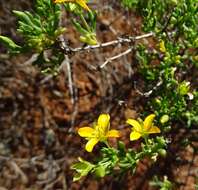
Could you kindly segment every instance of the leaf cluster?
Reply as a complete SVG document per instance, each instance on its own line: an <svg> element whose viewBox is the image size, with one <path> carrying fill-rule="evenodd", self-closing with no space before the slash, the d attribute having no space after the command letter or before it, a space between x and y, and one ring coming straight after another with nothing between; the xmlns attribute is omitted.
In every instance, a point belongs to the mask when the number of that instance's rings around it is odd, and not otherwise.
<svg viewBox="0 0 198 190"><path fill-rule="evenodd" d="M103 177L107 175L121 175L127 171L131 171L131 173L134 173L138 164L140 160L144 159L146 157L150 158L154 161L157 161L156 160L159 155L161 156L165 156L166 152L165 147L166 149L167 141L162 137L158 137L154 139L149 139L147 143L142 143L141 148L141 150L136 151L132 149L127 149L122 141L118 142L117 148L104 147L100 150L101 152L101 157L96 160L96 163L90 163L90 162L79 159L79 162L78 162L71 166L71 169L75 170L76 172L73 179L75 181L79 180L82 177L88 175L89 173L93 173L96 177Z"/></svg>
<svg viewBox="0 0 198 190"><path fill-rule="evenodd" d="M21 34L25 41L24 46L14 45L15 44L12 40L7 37L5 37L1 36L1 40L7 47L10 51L12 53L18 53L24 51L30 50L34 50L37 52L41 52L49 48L54 44L57 37L65 31L65 29L60 27L59 26L60 12L61 14L60 5L55 4L50 0L36 0L34 12L24 11L18 11L14 10L13 12L18 19L18 27L17 31ZM20 50L21 51L16 51L16 50Z"/></svg>
<svg viewBox="0 0 198 190"><path fill-rule="evenodd" d="M150 183L151 186L158 187L159 189L160 190L169 190L173 189L173 184L168 180L166 176L165 175L163 181L161 180L156 176L154 176L152 181Z"/></svg>
<svg viewBox="0 0 198 190"><path fill-rule="evenodd" d="M50 0L37 0L35 5L35 9L34 13L30 13L29 11L13 11L19 20L18 23L18 27L17 31L23 36L26 42L25 46L28 48L34 49L39 52L41 52L45 49L50 48L54 43L56 39L65 29L61 28L59 28L60 6L55 4Z"/></svg>
<svg viewBox="0 0 198 190"><path fill-rule="evenodd" d="M137 46L136 53L136 58L139 64L139 71L145 79L145 84L153 90L151 98L147 104L147 108L155 110L155 114L160 117L164 115L170 115L170 121L174 121L176 120L184 122L189 126L197 124L197 117L198 113L197 104L198 100L196 95L197 93L197 88L190 83L191 78L185 80L187 73L190 77L192 70L189 72L189 67L196 67L193 69L196 69L198 65L196 48L198 47L197 41L198 32L197 28L198 22L198 0L183 0L179 1L175 0L170 1L152 0L147 0L143 5L141 0L139 0L135 8L144 17L143 31L155 31L157 43L154 47L149 49L144 45ZM185 72L184 77L180 75ZM162 84L156 87L157 83Z"/></svg>

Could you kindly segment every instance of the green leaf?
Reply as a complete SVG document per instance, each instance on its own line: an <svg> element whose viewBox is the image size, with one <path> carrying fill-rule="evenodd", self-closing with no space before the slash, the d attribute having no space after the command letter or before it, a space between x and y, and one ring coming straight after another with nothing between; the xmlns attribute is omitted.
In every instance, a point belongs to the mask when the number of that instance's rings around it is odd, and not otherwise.
<svg viewBox="0 0 198 190"><path fill-rule="evenodd" d="M102 165L100 165L95 168L94 169L94 173L96 177L104 177L106 173L105 171L105 167Z"/></svg>
<svg viewBox="0 0 198 190"><path fill-rule="evenodd" d="M32 25L33 25L33 24L30 18L26 13L28 11L21 12L23 11L19 11L13 10L13 12L15 15L16 16L22 21L27 24Z"/></svg>
<svg viewBox="0 0 198 190"><path fill-rule="evenodd" d="M21 48L21 46L17 45L13 40L7 37L3 36L0 35L0 42L6 46L11 52L15 53L20 52Z"/></svg>
<svg viewBox="0 0 198 190"><path fill-rule="evenodd" d="M73 178L73 182L80 180L82 176L80 173L76 173Z"/></svg>
<svg viewBox="0 0 198 190"><path fill-rule="evenodd" d="M72 22L78 32L83 35L87 35L89 32L82 27L81 24L74 19L72 19Z"/></svg>
<svg viewBox="0 0 198 190"><path fill-rule="evenodd" d="M86 161L81 158L79 158L79 162L72 165L71 168L71 169L76 171L78 173L74 175L73 180L74 181L76 181L82 178L82 177L87 175L87 174L96 166L90 163L91 162Z"/></svg>
<svg viewBox="0 0 198 190"><path fill-rule="evenodd" d="M118 149L120 152L121 153L125 153L125 145L122 141L118 141Z"/></svg>

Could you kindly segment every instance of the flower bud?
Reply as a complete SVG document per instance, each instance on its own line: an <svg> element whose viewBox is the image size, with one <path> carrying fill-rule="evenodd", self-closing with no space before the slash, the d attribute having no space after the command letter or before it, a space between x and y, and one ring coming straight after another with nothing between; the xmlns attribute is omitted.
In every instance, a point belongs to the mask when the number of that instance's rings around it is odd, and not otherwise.
<svg viewBox="0 0 198 190"><path fill-rule="evenodd" d="M158 152L160 156L165 157L167 153L165 149L159 149Z"/></svg>
<svg viewBox="0 0 198 190"><path fill-rule="evenodd" d="M164 115L160 118L160 122L163 124L169 121L169 116L168 115Z"/></svg>

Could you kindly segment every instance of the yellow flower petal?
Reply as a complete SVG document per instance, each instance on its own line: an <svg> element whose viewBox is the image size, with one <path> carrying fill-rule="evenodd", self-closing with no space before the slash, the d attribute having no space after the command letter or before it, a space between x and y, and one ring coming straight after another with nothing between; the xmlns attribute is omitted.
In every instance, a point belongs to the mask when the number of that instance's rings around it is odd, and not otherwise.
<svg viewBox="0 0 198 190"><path fill-rule="evenodd" d="M95 135L93 134L95 130L93 128L89 127L83 127L78 130L78 134L82 137L92 137Z"/></svg>
<svg viewBox="0 0 198 190"><path fill-rule="evenodd" d="M146 132L150 134L155 133L160 133L161 132L159 128L155 126L153 126L149 129L150 130Z"/></svg>
<svg viewBox="0 0 198 190"><path fill-rule="evenodd" d="M54 3L62 3L68 1L66 0L54 0Z"/></svg>
<svg viewBox="0 0 198 190"><path fill-rule="evenodd" d="M120 132L117 130L112 130L108 131L108 132L106 136L109 137L113 137L117 138L120 137Z"/></svg>
<svg viewBox="0 0 198 190"><path fill-rule="evenodd" d="M109 130L109 126L110 116L109 114L100 114L99 118L98 119L97 127L100 132L104 134Z"/></svg>
<svg viewBox="0 0 198 190"><path fill-rule="evenodd" d="M83 8L88 11L91 11L87 5L84 0L76 0L77 5L78 4Z"/></svg>
<svg viewBox="0 0 198 190"><path fill-rule="evenodd" d="M166 51L166 49L165 44L163 40L161 40L159 44L159 48L162 53L165 53Z"/></svg>
<svg viewBox="0 0 198 190"><path fill-rule="evenodd" d="M66 2L70 3L68 2L72 3L76 3L77 4L86 10L91 11L84 0L54 0L54 3L61 3Z"/></svg>
<svg viewBox="0 0 198 190"><path fill-rule="evenodd" d="M142 131L142 128L139 122L133 119L128 119L126 122L131 125L132 125L135 131L140 132Z"/></svg>
<svg viewBox="0 0 198 190"><path fill-rule="evenodd" d="M135 131L134 131L130 133L130 139L131 141L138 140L141 136L141 134Z"/></svg>
<svg viewBox="0 0 198 190"><path fill-rule="evenodd" d="M152 126L154 118L155 118L155 114L150 114L149 117L148 115L144 121L144 130L145 132L149 131L149 130Z"/></svg>
<svg viewBox="0 0 198 190"><path fill-rule="evenodd" d="M91 138L87 143L85 147L86 151L91 152L92 152L92 151L94 147L99 141L99 139L95 138Z"/></svg>

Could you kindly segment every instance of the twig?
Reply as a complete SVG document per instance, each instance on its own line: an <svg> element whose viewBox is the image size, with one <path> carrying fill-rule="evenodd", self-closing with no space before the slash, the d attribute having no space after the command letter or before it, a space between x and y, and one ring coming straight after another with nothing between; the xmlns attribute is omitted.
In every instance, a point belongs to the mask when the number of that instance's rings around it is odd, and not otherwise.
<svg viewBox="0 0 198 190"><path fill-rule="evenodd" d="M65 54L78 52L83 51L91 50L99 48L109 47L110 46L114 46L120 44L130 43L141 39L150 37L154 36L154 33L152 32L138 36L134 36L136 37L131 36L124 38L119 38L116 40L111 41L104 43L96 44L98 45L89 46L74 48L68 47L70 46L65 46L65 47L61 45L61 47L63 51ZM59 38L59 40L61 44L65 43L63 38Z"/></svg>
<svg viewBox="0 0 198 190"><path fill-rule="evenodd" d="M103 68L110 62L123 56L126 55L132 51L132 48L130 48L125 51L115 56L109 58L101 65L100 66L101 70Z"/></svg>
<svg viewBox="0 0 198 190"><path fill-rule="evenodd" d="M159 78L159 79L156 85L150 90L146 92L144 92L144 93L137 89L136 84L134 84L134 85L136 92L142 96L146 97L147 98L151 96L154 91L158 89L158 87L159 87L163 84L162 75L164 72L163 70L161 73L160 71ZM174 72L176 70L174 67Z"/></svg>
<svg viewBox="0 0 198 190"><path fill-rule="evenodd" d="M62 68L65 64L68 75L68 85L70 93L72 105L73 105L73 112L71 122L71 129L70 127L69 132L72 132L75 121L76 116L78 112L78 110L77 99L78 99L76 90L75 86L73 84L73 77L75 76L72 76L72 71L70 62L69 57L66 53L65 56L65 58L61 65L62 65ZM60 36L61 46L64 49L68 49L68 47L64 40L63 36Z"/></svg>
<svg viewBox="0 0 198 190"><path fill-rule="evenodd" d="M68 85L70 93L71 99L72 104L74 105L75 98L74 97L74 92L73 85L72 74L70 62L69 58L67 54L65 54L65 58L62 63L59 69L59 70L63 70L65 73L66 74L67 72L68 78ZM63 36L60 36L61 46L61 48L66 49L68 48L66 43L65 42ZM64 67L66 67L66 72L64 68Z"/></svg>
<svg viewBox="0 0 198 190"><path fill-rule="evenodd" d="M28 178L20 168L14 161L10 161L10 164L16 173L16 174L21 176L21 179L24 184L27 184L28 182Z"/></svg>
<svg viewBox="0 0 198 190"><path fill-rule="evenodd" d="M78 105L77 101L78 103L77 89L78 88L74 88L74 97L73 112L71 118L71 128L67 131L70 132L68 133L73 132L74 129L73 128L75 124L76 117L78 113Z"/></svg>
<svg viewBox="0 0 198 190"><path fill-rule="evenodd" d="M24 65L30 65L38 59L39 55L39 53L36 53L32 55L28 60L24 62Z"/></svg>
<svg viewBox="0 0 198 190"><path fill-rule="evenodd" d="M68 85L70 93L71 98L71 102L74 107L75 102L74 91L73 87L72 72L71 66L68 54L65 53L65 58L60 67L59 66L59 71L62 68L65 73L64 73L65 75L67 71L68 75ZM60 35L59 40L61 42L60 46L61 44L61 49L67 50L71 48L68 48L68 46L65 41L63 35ZM59 22L60 27L62 23L62 16L61 14L61 20L60 18ZM66 72L64 69L64 64L66 67Z"/></svg>
<svg viewBox="0 0 198 190"><path fill-rule="evenodd" d="M164 83L163 82L161 79L160 77L160 79L156 85L150 90L146 92L144 92L144 93L137 89L136 84L134 84L136 92L142 96L146 97L147 98L160 86Z"/></svg>
<svg viewBox="0 0 198 190"><path fill-rule="evenodd" d="M53 188L53 187L57 182L61 181L62 176L59 176L58 178L51 182L47 184L45 188L44 189L44 190L48 190Z"/></svg>
<svg viewBox="0 0 198 190"><path fill-rule="evenodd" d="M152 89L148 91L143 93L141 92L139 92L141 91L137 89L136 84L134 84L134 85L136 92L142 96L145 96L147 98L155 91L163 84L163 81L162 76L164 72L164 70L162 70L159 74L159 79L157 83ZM177 68L175 66L173 69L173 72L175 72Z"/></svg>

